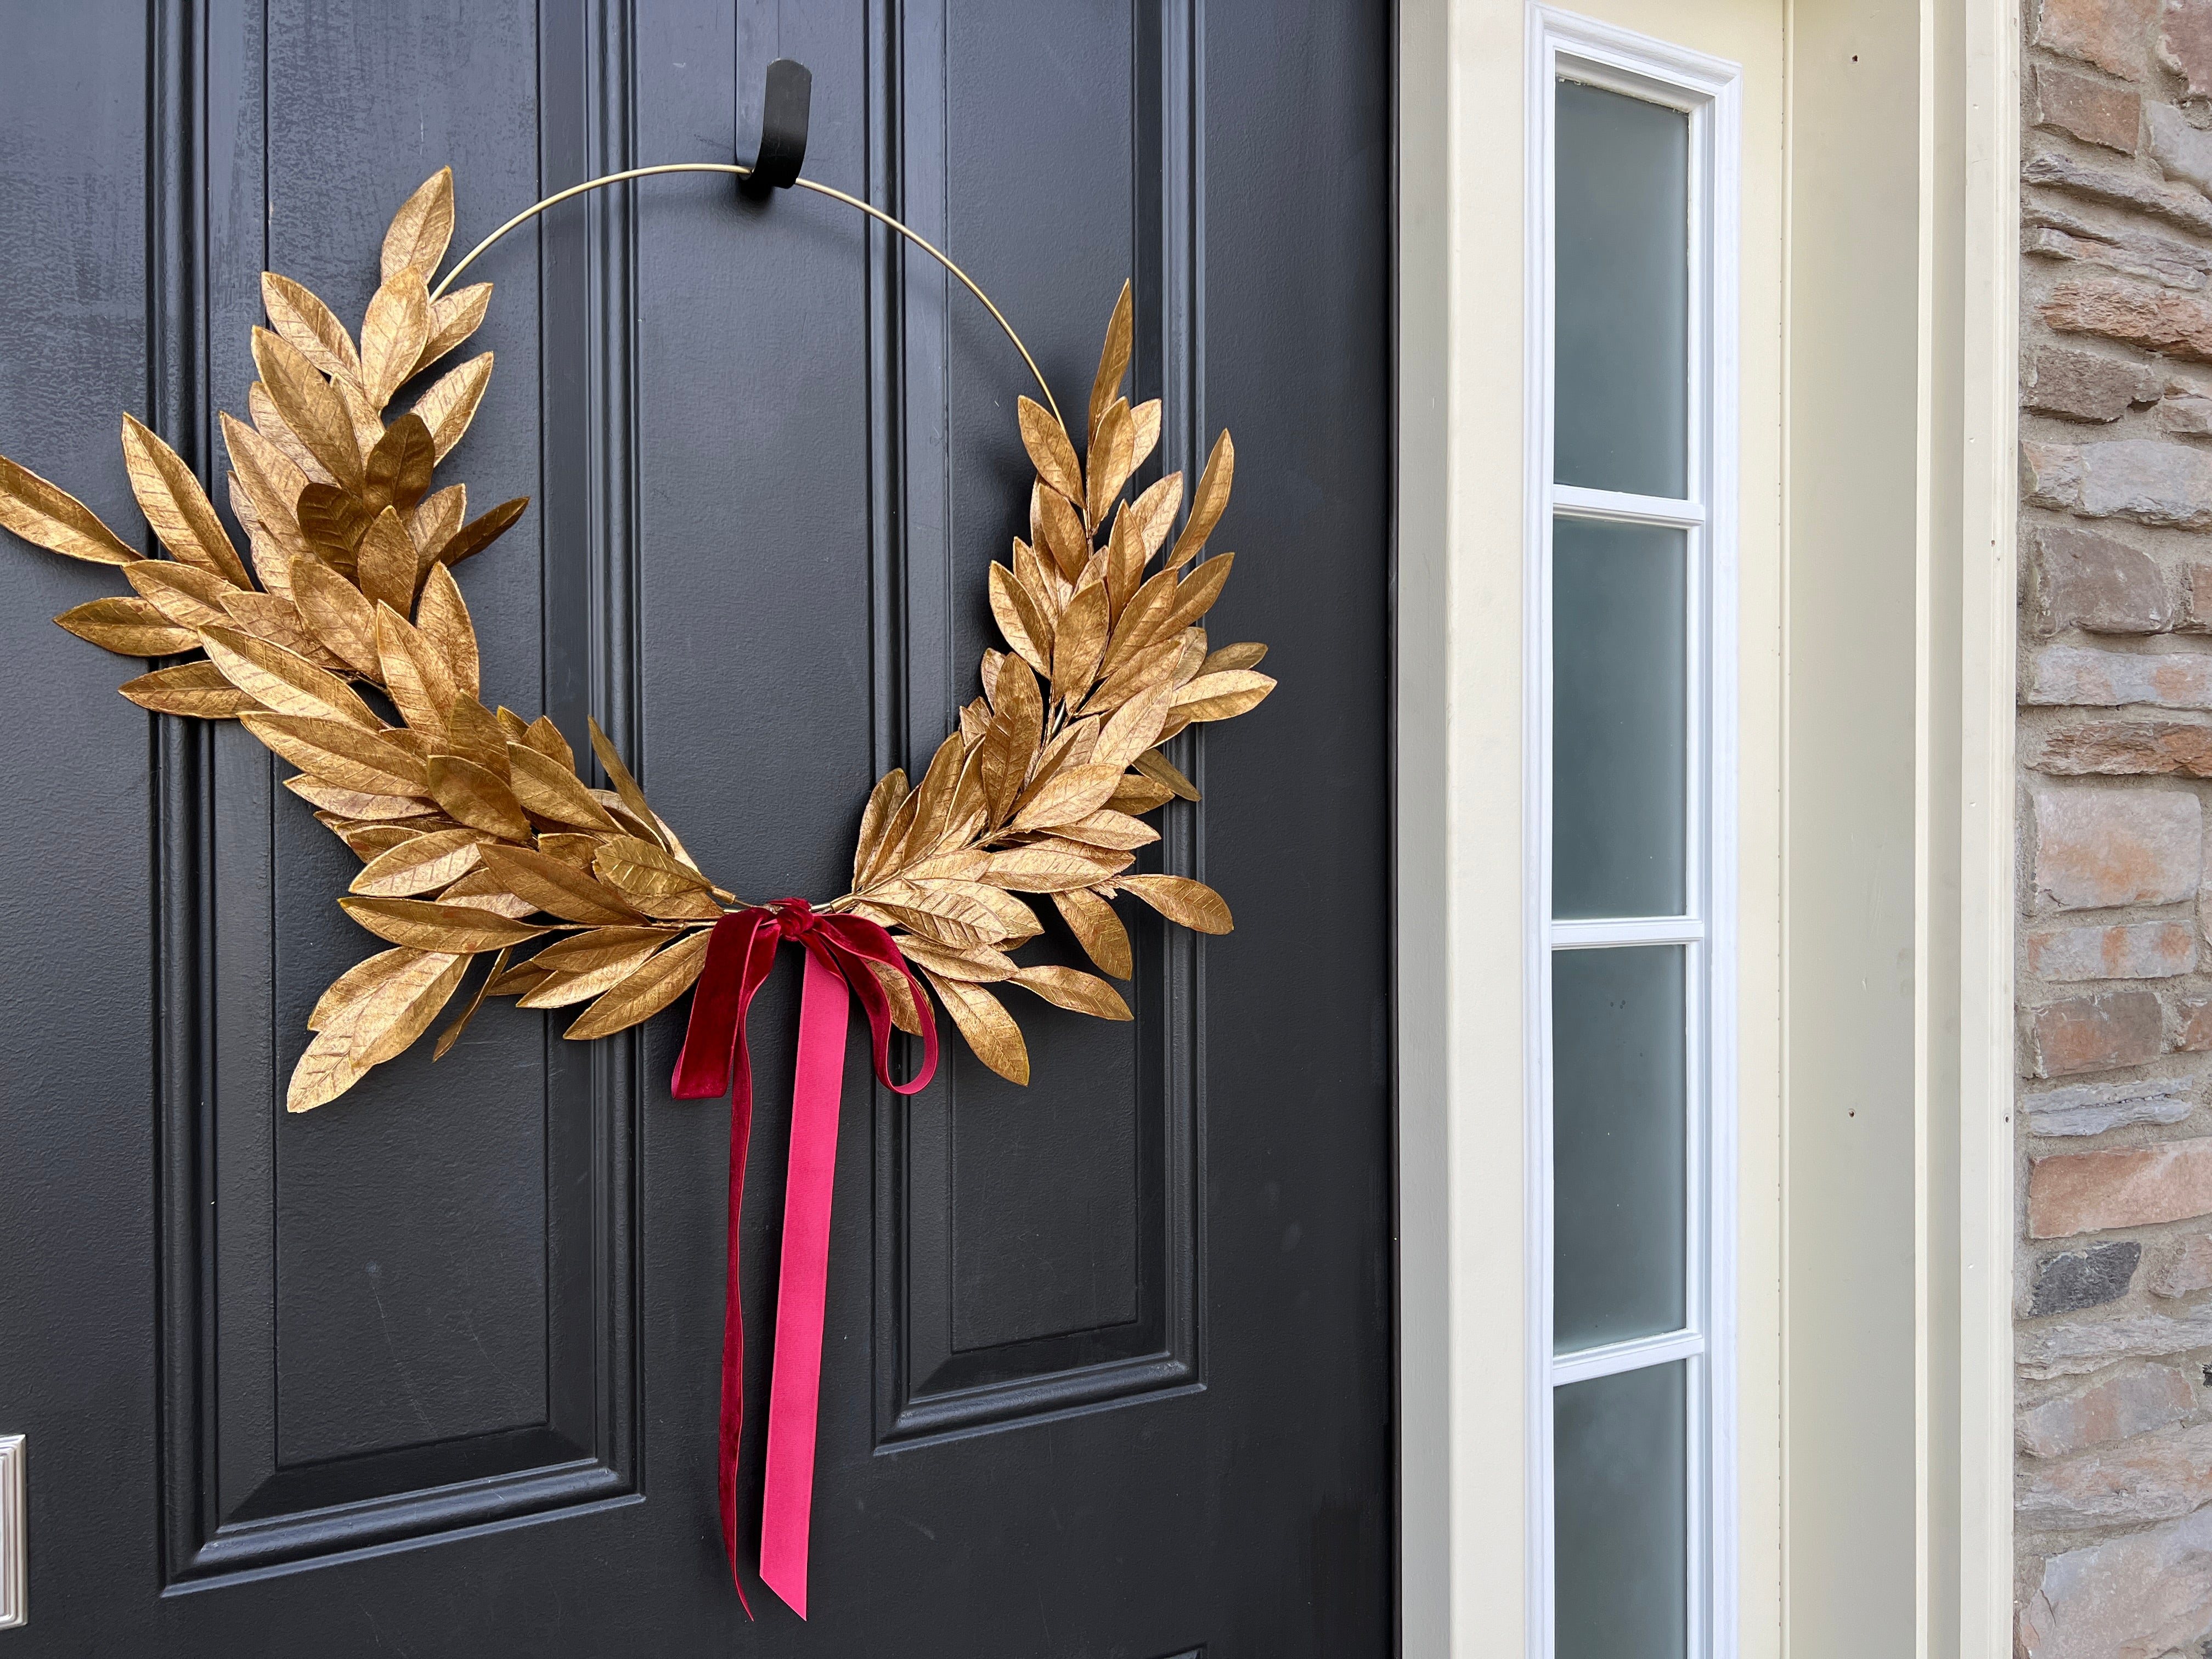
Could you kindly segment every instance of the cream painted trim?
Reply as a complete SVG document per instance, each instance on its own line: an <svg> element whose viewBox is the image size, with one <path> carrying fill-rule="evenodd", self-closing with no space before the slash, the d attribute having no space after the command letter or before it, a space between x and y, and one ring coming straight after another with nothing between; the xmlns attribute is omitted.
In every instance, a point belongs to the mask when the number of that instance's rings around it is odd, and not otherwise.
<svg viewBox="0 0 2212 1659"><path fill-rule="evenodd" d="M2010 1651L2013 1630L2013 1079L2016 1074L2013 999L2015 815L2013 765L2017 653L2017 427L2020 423L2020 2L1965 0L1955 21L1936 27L1934 105L1954 118L1934 122L1929 200L1948 199L1946 179L1958 179L1958 238L1930 237L1939 288L1955 293L1933 362L1956 362L1955 428L1937 394L1928 451L1958 468L1958 519L1940 513L1924 565L1928 684L1955 686L1955 713L1938 694L1926 704L1955 723L1956 772L1924 767L1923 915L1946 915L1954 936L1952 975L1922 975L1934 1005L1923 1010L1923 1122L1954 1137L1956 1160L1928 1164L1929 1218L1954 1217L1954 1261L1929 1249L1933 1293L1923 1298L1923 1346L1933 1356L1923 1422L1953 1425L1950 1441L1934 1432L1922 1515L1937 1520L1955 1504L1955 1605L1936 1594L1927 1611L1927 1653L1990 1656ZM1947 629L1940 600L1955 559L1959 622ZM1955 1115L1943 1121L1946 1074L1955 1079ZM1955 1287L1955 1326L1942 1317L1946 1283ZM1944 1552L1933 1539L1922 1560L1942 1571ZM1939 1040L1947 1024L1959 1034L1954 1058ZM1948 748L1932 733L1924 757Z"/></svg>
<svg viewBox="0 0 2212 1659"><path fill-rule="evenodd" d="M1519 649L1522 277L1495 182L1522 176L1522 0L1401 0L1399 15L1397 858L1402 1652L1413 1656L1518 1653L1527 1643L1522 1384L1526 1374L1518 857L1523 719ZM1785 1535L1778 1583L1747 1554L1741 1606L1797 1588L1773 1636L1747 1622L1744 1652L1863 1653L1864 1632L1819 1610L1902 1596L1917 1655L1974 1656L2005 1652L2011 1623L2010 1445L2011 1030L2017 0L1896 0L1849 9L1839 0L1787 0L1793 99L1843 74L1836 49L1863 34L1900 49L1918 131L1906 136L1917 318L1909 571L1899 608L1911 608L1910 749L1911 1100L1913 1258L1901 1327L1912 1344L1902 1520L1913 1528L1910 1584L1868 1583L1868 1558ZM1783 1275L1785 1317L1801 1332L1825 1316L1809 1256L1850 1247L1843 1232L1800 1236ZM1781 1036L1794 1047L1824 1018L1817 998L1796 988ZM1835 1427L1801 1411L1786 1422L1787 1444L1808 1447ZM1820 1481L1798 1481L1784 1500L1817 1514ZM1802 198L1791 212L1792 237L1831 204ZM1835 757L1802 752L1784 758L1800 777ZM1788 925L1798 950L1819 944L1794 909ZM1804 340L1793 339L1785 374L1802 375Z"/></svg>

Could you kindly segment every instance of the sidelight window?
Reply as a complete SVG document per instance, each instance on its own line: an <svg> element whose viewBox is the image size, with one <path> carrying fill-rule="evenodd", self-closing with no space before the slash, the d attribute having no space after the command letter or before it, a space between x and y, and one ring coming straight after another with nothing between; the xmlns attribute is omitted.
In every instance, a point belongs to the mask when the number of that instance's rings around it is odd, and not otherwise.
<svg viewBox="0 0 2212 1659"><path fill-rule="evenodd" d="M1532 1653L1538 1659L1711 1659L1732 1653L1731 1286L1732 708L1735 70L1659 42L1538 9L1531 112L1531 340L1529 574L1531 1336Z"/></svg>

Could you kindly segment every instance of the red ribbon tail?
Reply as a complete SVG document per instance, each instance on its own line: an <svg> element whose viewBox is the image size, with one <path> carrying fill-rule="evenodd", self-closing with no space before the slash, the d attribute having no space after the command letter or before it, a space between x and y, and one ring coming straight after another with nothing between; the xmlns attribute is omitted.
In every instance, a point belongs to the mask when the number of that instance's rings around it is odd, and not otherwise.
<svg viewBox="0 0 2212 1659"><path fill-rule="evenodd" d="M772 966L780 936L772 917L763 911L750 909L728 914L716 921L694 997L685 1041L672 1082L672 1093L678 1098L714 1097L727 1091L732 1100L727 1191L725 1319L717 1456L717 1498L724 1549L736 1592L749 1620L753 1616L738 1570L737 1484L744 1417L744 1341L741 1264L741 1212L751 1121L751 1089L744 1028L750 1001Z"/></svg>
<svg viewBox="0 0 2212 1659"><path fill-rule="evenodd" d="M830 1224L848 1008L847 984L824 950L807 949L797 1055L764 1478L760 1577L803 1619L806 1616L808 1559Z"/></svg>

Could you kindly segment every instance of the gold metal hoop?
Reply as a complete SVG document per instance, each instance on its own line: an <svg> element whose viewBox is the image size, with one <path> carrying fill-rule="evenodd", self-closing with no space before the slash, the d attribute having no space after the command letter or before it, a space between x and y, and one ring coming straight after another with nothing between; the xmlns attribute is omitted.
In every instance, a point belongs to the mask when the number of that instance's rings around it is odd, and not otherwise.
<svg viewBox="0 0 2212 1659"><path fill-rule="evenodd" d="M477 243L438 283L430 296L435 301L471 264L504 235L554 205L603 186L651 176L684 173L707 173L748 178L753 169L744 165L701 162L663 164L625 170L594 178L558 191L518 212ZM832 187L800 176L793 180L795 186L842 203L886 227L926 252L963 284L988 309L1028 365L1056 420L1061 419L1055 398L1030 352L995 303L963 269L931 242L899 221L863 200Z"/></svg>

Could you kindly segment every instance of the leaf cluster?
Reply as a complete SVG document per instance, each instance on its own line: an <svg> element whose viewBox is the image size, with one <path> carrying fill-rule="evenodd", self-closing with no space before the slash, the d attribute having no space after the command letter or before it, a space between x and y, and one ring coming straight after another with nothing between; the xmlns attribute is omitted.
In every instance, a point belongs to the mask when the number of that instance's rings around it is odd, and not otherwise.
<svg viewBox="0 0 2212 1659"><path fill-rule="evenodd" d="M1133 972L1129 938L1111 900L1126 891L1173 921L1212 933L1232 926L1226 902L1201 882L1165 874L1131 873L1139 848L1160 838L1144 817L1177 796L1195 801L1199 793L1159 747L1189 725L1229 718L1258 705L1275 683L1255 669L1267 647L1252 642L1211 647L1203 623L1233 568L1233 553L1200 559L1229 499L1236 456L1227 431L1218 436L1170 545L1185 495L1182 475L1172 472L1127 499L1129 483L1158 443L1162 405L1155 399L1133 407L1122 395L1133 337L1131 292L1126 283L1114 309L1092 387L1083 459L1055 415L1026 397L1018 404L1021 436L1036 474L1030 493L1029 535L989 570L990 605L1006 648L987 650L980 665L983 694L968 705L916 785L897 770L878 781L862 817L850 894L835 904L884 925L935 991L973 1051L1000 1074L1026 1083L1030 1061L1018 1024L988 987L1010 982L1079 1012L1126 1020L1130 1011L1110 983L1075 969L1018 965L1012 953L1043 930L1033 899L1047 897L1102 972L1125 980Z"/></svg>

